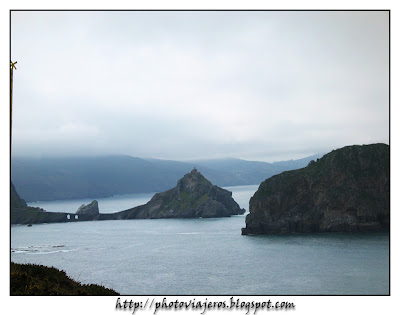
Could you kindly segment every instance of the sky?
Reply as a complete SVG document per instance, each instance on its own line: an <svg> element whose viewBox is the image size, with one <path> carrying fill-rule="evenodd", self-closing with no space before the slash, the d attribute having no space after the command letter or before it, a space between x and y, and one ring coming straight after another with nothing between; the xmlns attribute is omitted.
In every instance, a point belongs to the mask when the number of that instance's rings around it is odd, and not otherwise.
<svg viewBox="0 0 400 315"><path fill-rule="evenodd" d="M354 144L389 143L389 15L387 11L327 11L132 11L112 12L91 11L69 12L12 11L11 16L11 59L17 61L13 84L12 153L16 156L66 156L122 154L141 157L181 160L230 157L271 162L299 158Z"/></svg>

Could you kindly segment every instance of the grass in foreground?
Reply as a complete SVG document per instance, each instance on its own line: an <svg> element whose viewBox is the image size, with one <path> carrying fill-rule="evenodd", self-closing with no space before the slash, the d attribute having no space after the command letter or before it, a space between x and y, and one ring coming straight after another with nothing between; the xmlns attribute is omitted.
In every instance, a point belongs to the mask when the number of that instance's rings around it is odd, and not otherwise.
<svg viewBox="0 0 400 315"><path fill-rule="evenodd" d="M103 286L91 284L90 285L82 284L69 278L64 271L61 271L53 267L48 267L40 265L30 264L19 264L11 262L10 295L60 295L64 296L69 295L77 295L81 296L88 295L119 295L115 290L108 289Z"/></svg>

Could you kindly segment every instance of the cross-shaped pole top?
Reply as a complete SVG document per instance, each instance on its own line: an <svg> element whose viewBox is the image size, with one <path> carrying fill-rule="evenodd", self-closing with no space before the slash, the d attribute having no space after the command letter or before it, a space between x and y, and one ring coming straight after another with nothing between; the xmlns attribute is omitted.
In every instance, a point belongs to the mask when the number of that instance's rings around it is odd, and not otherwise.
<svg viewBox="0 0 400 315"><path fill-rule="evenodd" d="M17 62L17 61L13 63L10 59L10 65L11 69L17 69L15 65Z"/></svg>

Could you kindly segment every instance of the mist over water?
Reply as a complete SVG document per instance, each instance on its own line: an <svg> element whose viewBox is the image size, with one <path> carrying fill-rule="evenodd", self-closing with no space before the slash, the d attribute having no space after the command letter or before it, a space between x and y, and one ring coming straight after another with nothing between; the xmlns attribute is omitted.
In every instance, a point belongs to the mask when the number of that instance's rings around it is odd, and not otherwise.
<svg viewBox="0 0 400 315"><path fill-rule="evenodd" d="M138 295L216 295L286 295L290 294L309 295L331 294L335 295L376 294L389 294L389 235L385 232L308 234L241 236L241 228L245 226L245 214L228 218L206 219L178 219L132 220L40 224L30 227L14 225L11 229L11 260L15 262L43 264L65 270L69 276L83 283L98 283L114 289L121 294ZM232 187L233 196L240 206L248 209L248 201L258 186Z"/></svg>

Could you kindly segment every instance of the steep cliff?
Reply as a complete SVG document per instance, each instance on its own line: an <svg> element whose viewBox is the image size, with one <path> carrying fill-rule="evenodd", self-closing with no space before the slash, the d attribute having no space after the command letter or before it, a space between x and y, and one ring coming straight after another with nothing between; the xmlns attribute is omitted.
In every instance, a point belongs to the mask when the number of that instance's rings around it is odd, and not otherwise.
<svg viewBox="0 0 400 315"><path fill-rule="evenodd" d="M12 208L26 208L27 206L27 205L24 199L20 198L20 197L15 188L15 187L11 181L10 194L11 209Z"/></svg>
<svg viewBox="0 0 400 315"><path fill-rule="evenodd" d="M357 145L345 147L331 152L302 169L282 173L265 180L250 200L250 212L246 218L246 228L242 228L242 234L260 234L306 232L350 231L389 228L389 205L390 201L389 182L390 177L389 166L389 146L385 144L362 145Z"/></svg>
<svg viewBox="0 0 400 315"><path fill-rule="evenodd" d="M222 217L239 214L243 214L245 210L240 208L238 204L232 199L232 193L228 191L213 185L202 175L195 169L179 180L176 187L161 193L157 193L153 197L147 204L113 214L116 219L134 219L157 218L169 218Z"/></svg>

